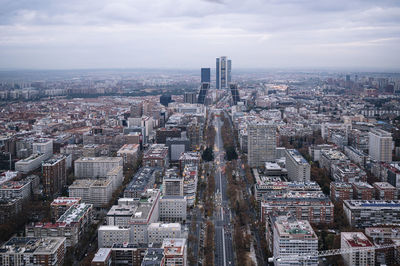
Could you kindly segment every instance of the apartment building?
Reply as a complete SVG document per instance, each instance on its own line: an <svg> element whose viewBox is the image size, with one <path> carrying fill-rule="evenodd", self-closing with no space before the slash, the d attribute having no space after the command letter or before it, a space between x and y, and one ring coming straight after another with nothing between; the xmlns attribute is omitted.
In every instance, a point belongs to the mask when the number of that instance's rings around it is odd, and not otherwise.
<svg viewBox="0 0 400 266"><path fill-rule="evenodd" d="M391 162L392 160L392 137L391 133L388 132L381 129L375 128L374 128L370 130L369 135L369 154L372 159L377 161L386 162Z"/></svg>
<svg viewBox="0 0 400 266"><path fill-rule="evenodd" d="M373 247L374 246L362 232L341 232L341 249L349 249ZM343 253L342 255L345 265L351 266L352 265L357 265L364 266L375 265L375 252L374 248L369 250L355 252Z"/></svg>
<svg viewBox="0 0 400 266"><path fill-rule="evenodd" d="M310 181L310 165L297 150L293 149L287 149L286 152L286 168L288 172L288 178L293 181L301 181L303 182Z"/></svg>

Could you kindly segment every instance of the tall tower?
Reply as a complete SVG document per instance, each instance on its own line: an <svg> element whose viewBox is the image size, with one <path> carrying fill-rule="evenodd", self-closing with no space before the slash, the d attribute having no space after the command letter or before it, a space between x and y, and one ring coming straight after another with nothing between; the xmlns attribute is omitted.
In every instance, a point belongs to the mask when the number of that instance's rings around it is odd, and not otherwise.
<svg viewBox="0 0 400 266"><path fill-rule="evenodd" d="M248 130L248 162L250 167L259 167L264 166L265 162L272 161L276 159L276 125L263 122L257 122L253 121L249 123L247 128Z"/></svg>
<svg viewBox="0 0 400 266"><path fill-rule="evenodd" d="M231 60L228 60L226 56L223 56L219 58L216 58L216 88L219 89L225 89L229 88L228 85L231 81L231 64L232 66Z"/></svg>
<svg viewBox="0 0 400 266"><path fill-rule="evenodd" d="M197 103L204 104L207 92L210 87L211 78L211 74L210 68L201 68L201 83L200 90L198 96Z"/></svg>
<svg viewBox="0 0 400 266"><path fill-rule="evenodd" d="M385 131L380 129L374 128L369 132L369 154L371 158L377 161L384 162L391 162L392 160L392 137L391 133Z"/></svg>

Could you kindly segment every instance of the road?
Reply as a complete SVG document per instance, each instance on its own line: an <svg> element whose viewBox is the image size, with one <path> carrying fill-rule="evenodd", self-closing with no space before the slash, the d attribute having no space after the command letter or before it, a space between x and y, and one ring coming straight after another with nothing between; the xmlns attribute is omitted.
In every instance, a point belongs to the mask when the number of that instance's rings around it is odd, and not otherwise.
<svg viewBox="0 0 400 266"><path fill-rule="evenodd" d="M233 234L233 225L230 223L232 214L229 206L229 202L227 196L227 182L225 174L223 172L225 165L224 152L221 131L222 122L219 117L215 117L214 122L215 129L216 131L214 152L215 158L215 165L216 169L215 174L215 189L216 209L214 213L215 237L215 265L225 266L230 265L234 265L235 261L234 254L232 232Z"/></svg>

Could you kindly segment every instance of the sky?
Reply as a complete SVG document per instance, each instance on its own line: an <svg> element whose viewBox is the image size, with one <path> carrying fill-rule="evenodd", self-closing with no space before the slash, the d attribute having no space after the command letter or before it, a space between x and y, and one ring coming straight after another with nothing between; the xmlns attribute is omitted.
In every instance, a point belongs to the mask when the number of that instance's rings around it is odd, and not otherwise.
<svg viewBox="0 0 400 266"><path fill-rule="evenodd" d="M215 58L224 55L231 58L233 69L259 68L342 69L365 70L400 70L400 1L396 0L204 0L23 0L0 0L0 69L74 69L97 68L167 68L178 69L208 67L215 68Z"/></svg>

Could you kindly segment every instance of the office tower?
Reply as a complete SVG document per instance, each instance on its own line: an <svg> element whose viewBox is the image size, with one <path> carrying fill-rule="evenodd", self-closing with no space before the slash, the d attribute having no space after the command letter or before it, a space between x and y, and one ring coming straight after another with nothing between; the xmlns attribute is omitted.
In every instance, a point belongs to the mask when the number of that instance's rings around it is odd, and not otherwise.
<svg viewBox="0 0 400 266"><path fill-rule="evenodd" d="M227 89L228 85L231 81L231 60L228 60L226 56L222 56L222 57L216 59L216 88L219 89Z"/></svg>
<svg viewBox="0 0 400 266"><path fill-rule="evenodd" d="M230 88L233 102L233 105L237 105L237 104L240 100L239 91L238 93L238 88L237 84L230 84Z"/></svg>
<svg viewBox="0 0 400 266"><path fill-rule="evenodd" d="M60 193L67 182L67 175L66 158L63 156L57 156L59 157L52 158L42 163L43 179L44 194L49 197L53 197L56 194Z"/></svg>
<svg viewBox="0 0 400 266"><path fill-rule="evenodd" d="M385 131L380 129L372 129L369 133L369 154L372 159L377 161L386 162L391 162L392 160L392 137L391 133Z"/></svg>
<svg viewBox="0 0 400 266"><path fill-rule="evenodd" d="M318 266L318 258L315 256L309 256L305 258L299 258L295 259L285 258L285 256L295 256L301 253L316 253L318 250L318 238L308 221L304 220L298 220L284 216L280 216L276 218L273 229L273 255L275 259L275 265L313 265Z"/></svg>
<svg viewBox="0 0 400 266"><path fill-rule="evenodd" d="M187 103L193 104L197 103L197 93L195 92L185 92L184 97L184 102Z"/></svg>
<svg viewBox="0 0 400 266"><path fill-rule="evenodd" d="M254 122L250 122L248 125L248 160L250 167L260 167L264 165L268 161L272 161L276 159L276 125L270 124L264 122L260 123Z"/></svg>
<svg viewBox="0 0 400 266"><path fill-rule="evenodd" d="M211 81L211 76L210 72L211 74L210 68L201 68L201 83L210 83Z"/></svg>
<svg viewBox="0 0 400 266"><path fill-rule="evenodd" d="M197 103L204 104L208 89L210 88L210 80L211 82L210 75L210 68L202 68L201 71L201 81L200 90L198 96Z"/></svg>
<svg viewBox="0 0 400 266"><path fill-rule="evenodd" d="M370 251L367 249L364 251L344 253L342 255L345 265L375 265L375 250L371 248L375 247L362 232L341 232L341 249L364 248L371 247Z"/></svg>
<svg viewBox="0 0 400 266"><path fill-rule="evenodd" d="M310 181L310 166L308 163L298 151L294 149L287 149L286 152L286 167L288 171L288 176L289 180L294 181Z"/></svg>
<svg viewBox="0 0 400 266"><path fill-rule="evenodd" d="M161 96L160 97L160 103L165 106L169 106L168 105L171 101L172 103L172 99L171 95L163 95Z"/></svg>

